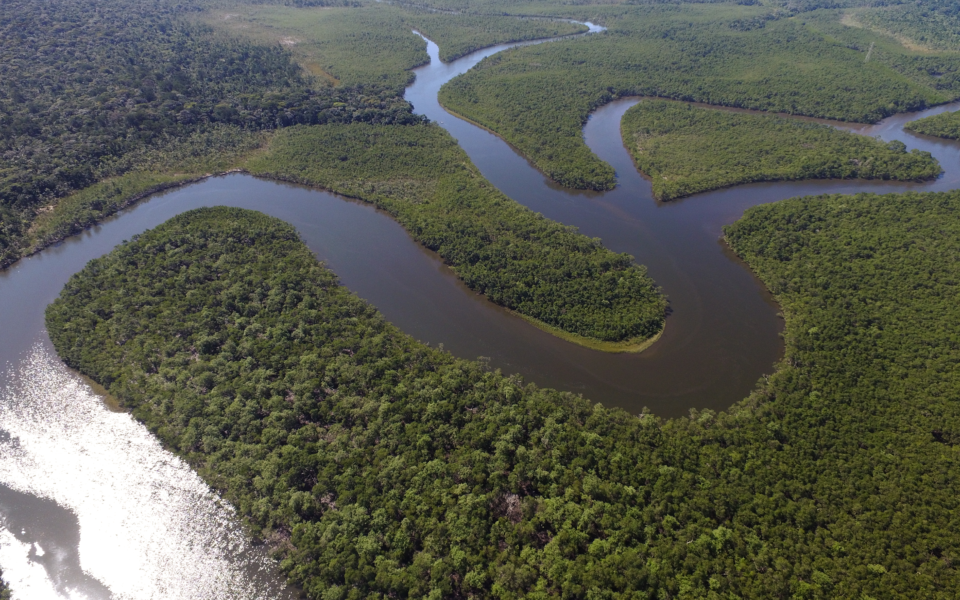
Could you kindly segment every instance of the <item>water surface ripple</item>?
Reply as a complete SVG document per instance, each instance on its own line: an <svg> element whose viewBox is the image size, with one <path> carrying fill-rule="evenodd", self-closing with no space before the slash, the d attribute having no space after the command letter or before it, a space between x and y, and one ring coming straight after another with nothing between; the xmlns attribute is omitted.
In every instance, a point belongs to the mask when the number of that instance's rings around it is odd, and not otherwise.
<svg viewBox="0 0 960 600"><path fill-rule="evenodd" d="M721 409L744 397L781 354L777 310L761 285L718 241L721 226L737 219L747 207L792 196L830 192L940 190L958 187L960 145L903 133L902 123L917 117L901 115L858 131L933 152L948 173L935 182L921 185L838 181L747 185L664 205L652 200L649 184L636 172L619 138L619 118L636 99L616 101L594 113L583 132L590 148L617 169L619 187L603 194L559 189L498 137L444 112L436 100L440 86L486 57L521 43L488 48L445 65L439 61L437 45L429 42L430 64L421 68L407 94L417 110L450 130L488 179L510 197L551 218L570 225L645 264L670 299L671 309L663 339L641 355L609 355L569 344L536 329L467 289L438 258L415 243L391 218L367 205L324 192L232 174L154 196L92 229L22 261L0 274L0 563L17 599L70 598L260 599L293 597L262 548L248 544L233 512L188 468L127 414L111 411L100 395L56 357L43 326L43 312L72 274L126 239L195 207L225 205L259 210L294 224L309 247L337 273L341 281L410 335L466 358L489 357L492 365L543 385L582 393L588 398L635 412L645 405L663 416L680 415L692 407ZM960 104L926 111L927 115L959 108Z"/></svg>

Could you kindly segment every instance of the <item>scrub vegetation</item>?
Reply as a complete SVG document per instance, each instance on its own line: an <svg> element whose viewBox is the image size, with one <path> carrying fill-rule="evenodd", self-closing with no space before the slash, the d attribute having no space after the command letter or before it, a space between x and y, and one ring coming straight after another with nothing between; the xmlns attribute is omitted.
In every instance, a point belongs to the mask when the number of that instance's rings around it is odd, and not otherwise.
<svg viewBox="0 0 960 600"><path fill-rule="evenodd" d="M908 123L904 125L904 129L925 135L950 139L960 139L960 112L948 112L916 120Z"/></svg>
<svg viewBox="0 0 960 600"><path fill-rule="evenodd" d="M413 79L409 69L428 61L423 41L411 33L415 29L439 45L441 61L450 61L481 48L507 42L546 38L584 32L588 29L580 24L554 20L517 18L512 16L451 14L383 4L372 4L368 6L346 8L239 5L206 12L201 17L202 21L218 29L258 42L284 45L291 50L296 60L310 73L319 76L318 82L351 85L381 84L393 87L399 93Z"/></svg>
<svg viewBox="0 0 960 600"><path fill-rule="evenodd" d="M256 212L220 208L188 212L120 247L74 276L47 312L47 327L65 362L96 379L229 499L276 551L286 572L313 598L446 597L693 598L952 598L960 583L960 409L955 401L960 385L960 289L960 193L816 197L754 208L726 231L726 239L775 293L786 315L786 356L778 371L744 402L722 413L692 411L690 418L668 420L605 409L582 398L530 385L415 342L341 287L300 241L292 227Z"/></svg>
<svg viewBox="0 0 960 600"><path fill-rule="evenodd" d="M956 98L960 91L956 76L960 61L958 53L931 55L912 52L888 37L861 28L841 26L839 11L800 13L766 7L707 4L666 4L645 6L581 7L563 9L571 13L597 14L609 30L599 35L512 50L486 59L479 67L443 86L439 97L445 107L498 133L528 156L546 175L568 187L609 190L615 183L613 169L594 156L585 144L580 131L591 111L617 97L641 95L850 121L871 122L897 112L913 111Z"/></svg>
<svg viewBox="0 0 960 600"><path fill-rule="evenodd" d="M612 253L595 240L537 214L505 196L484 179L452 137L437 125L397 127L356 124L340 126L292 127L275 135L268 150L245 165L248 170L258 175L317 186L374 203L394 216L420 243L439 254L469 287L495 302L546 325L586 339L579 341L613 351L628 350L660 332L664 323L665 301L643 267L636 266L629 255Z"/></svg>
<svg viewBox="0 0 960 600"><path fill-rule="evenodd" d="M639 170L651 178L654 195L661 200L669 200L709 190L751 182L785 180L841 178L888 179L919 182L940 175L940 166L930 153L917 150L907 152L904 143L897 141L887 142L842 131L826 125L769 115L737 113L723 110L695 107L672 101L653 100L640 102L625 113L621 125L623 138Z"/></svg>

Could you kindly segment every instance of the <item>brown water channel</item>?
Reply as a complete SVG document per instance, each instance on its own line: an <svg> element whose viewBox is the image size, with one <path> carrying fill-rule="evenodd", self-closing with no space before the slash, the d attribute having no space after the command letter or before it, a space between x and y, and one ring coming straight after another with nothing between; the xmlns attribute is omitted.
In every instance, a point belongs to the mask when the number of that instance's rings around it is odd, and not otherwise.
<svg viewBox="0 0 960 600"><path fill-rule="evenodd" d="M432 63L419 69L407 96L418 110L449 129L490 181L512 198L553 219L575 226L617 251L628 252L646 266L671 300L666 332L658 343L640 355L614 355L583 349L538 330L466 289L434 255L417 245L392 219L368 206L319 191L236 175L215 178L153 197L86 232L14 265L0 276L0 565L20 598L292 598L262 549L247 544L235 516L187 466L161 448L149 433L125 413L111 412L93 390L63 366L52 350L43 325L43 312L72 274L119 243L186 210L203 206L228 205L259 210L294 224L309 247L335 271L346 286L370 302L408 334L466 358L489 357L492 365L542 385L583 393L588 398L637 413L645 405L661 416L678 416L693 407L723 409L747 395L760 377L771 372L782 350L776 306L748 270L719 241L721 226L736 220L750 206L794 196L832 192L936 190L958 188L960 145L904 134L902 124L916 115L895 117L860 131L933 152L948 173L935 182L921 185L845 181L747 185L664 205L652 199L649 185L634 168L619 136L620 117L636 99L617 101L596 112L583 131L589 146L618 170L619 188L608 193L581 193L557 188L496 136L445 113L435 99L440 85L506 46L487 49L448 64L439 63L436 45L428 44ZM929 115L960 106L927 110Z"/></svg>

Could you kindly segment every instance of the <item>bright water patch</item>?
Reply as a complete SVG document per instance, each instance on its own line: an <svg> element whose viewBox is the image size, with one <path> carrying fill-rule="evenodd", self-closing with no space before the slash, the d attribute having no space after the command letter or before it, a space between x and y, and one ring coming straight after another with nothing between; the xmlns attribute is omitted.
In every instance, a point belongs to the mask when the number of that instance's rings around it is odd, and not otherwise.
<svg viewBox="0 0 960 600"><path fill-rule="evenodd" d="M232 508L220 498L179 458L162 448L156 437L127 413L112 412L79 376L70 371L46 345L38 344L5 376L9 384L0 393L0 482L9 489L0 491L0 563L17 599L64 598L171 599L262 599L294 596L281 589L275 566L262 547L249 545ZM18 503L18 496L33 497L30 503ZM51 501L39 507L36 497Z"/></svg>

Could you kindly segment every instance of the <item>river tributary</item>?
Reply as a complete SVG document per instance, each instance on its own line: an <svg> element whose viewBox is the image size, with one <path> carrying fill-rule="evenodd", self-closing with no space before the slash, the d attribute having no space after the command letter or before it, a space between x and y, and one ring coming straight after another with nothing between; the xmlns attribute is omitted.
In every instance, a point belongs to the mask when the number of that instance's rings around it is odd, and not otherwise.
<svg viewBox="0 0 960 600"><path fill-rule="evenodd" d="M150 198L86 232L24 260L0 274L0 564L17 598L293 598L262 547L248 545L235 516L184 463L169 453L126 413L111 411L98 393L57 359L43 326L43 312L72 274L119 243L186 210L202 206L227 205L259 210L294 224L312 250L334 270L346 286L371 303L408 334L466 358L489 357L491 365L543 385L581 393L592 400L638 412L644 405L662 416L677 416L693 408L723 409L747 395L761 376L771 373L782 351L778 309L762 286L719 240L722 226L737 219L750 206L807 194L953 189L960 186L960 144L906 134L901 125L921 115L897 115L877 125L850 129L933 152L947 173L936 181L924 184L843 181L755 184L718 191L664 204L653 200L649 184L635 169L618 133L621 116L637 99L618 100L595 112L583 132L591 150L618 170L618 189L603 193L567 191L550 182L499 137L444 112L435 99L442 84L509 45L485 49L448 64L440 63L436 45L427 43L432 62L420 69L406 96L416 108L452 133L486 177L509 197L553 219L574 226L645 265L671 301L665 334L654 346L640 354L606 354L566 343L533 327L471 292L431 253L420 247L389 217L364 204L319 191L236 175L213 178ZM923 116L960 108L960 104L928 110Z"/></svg>

